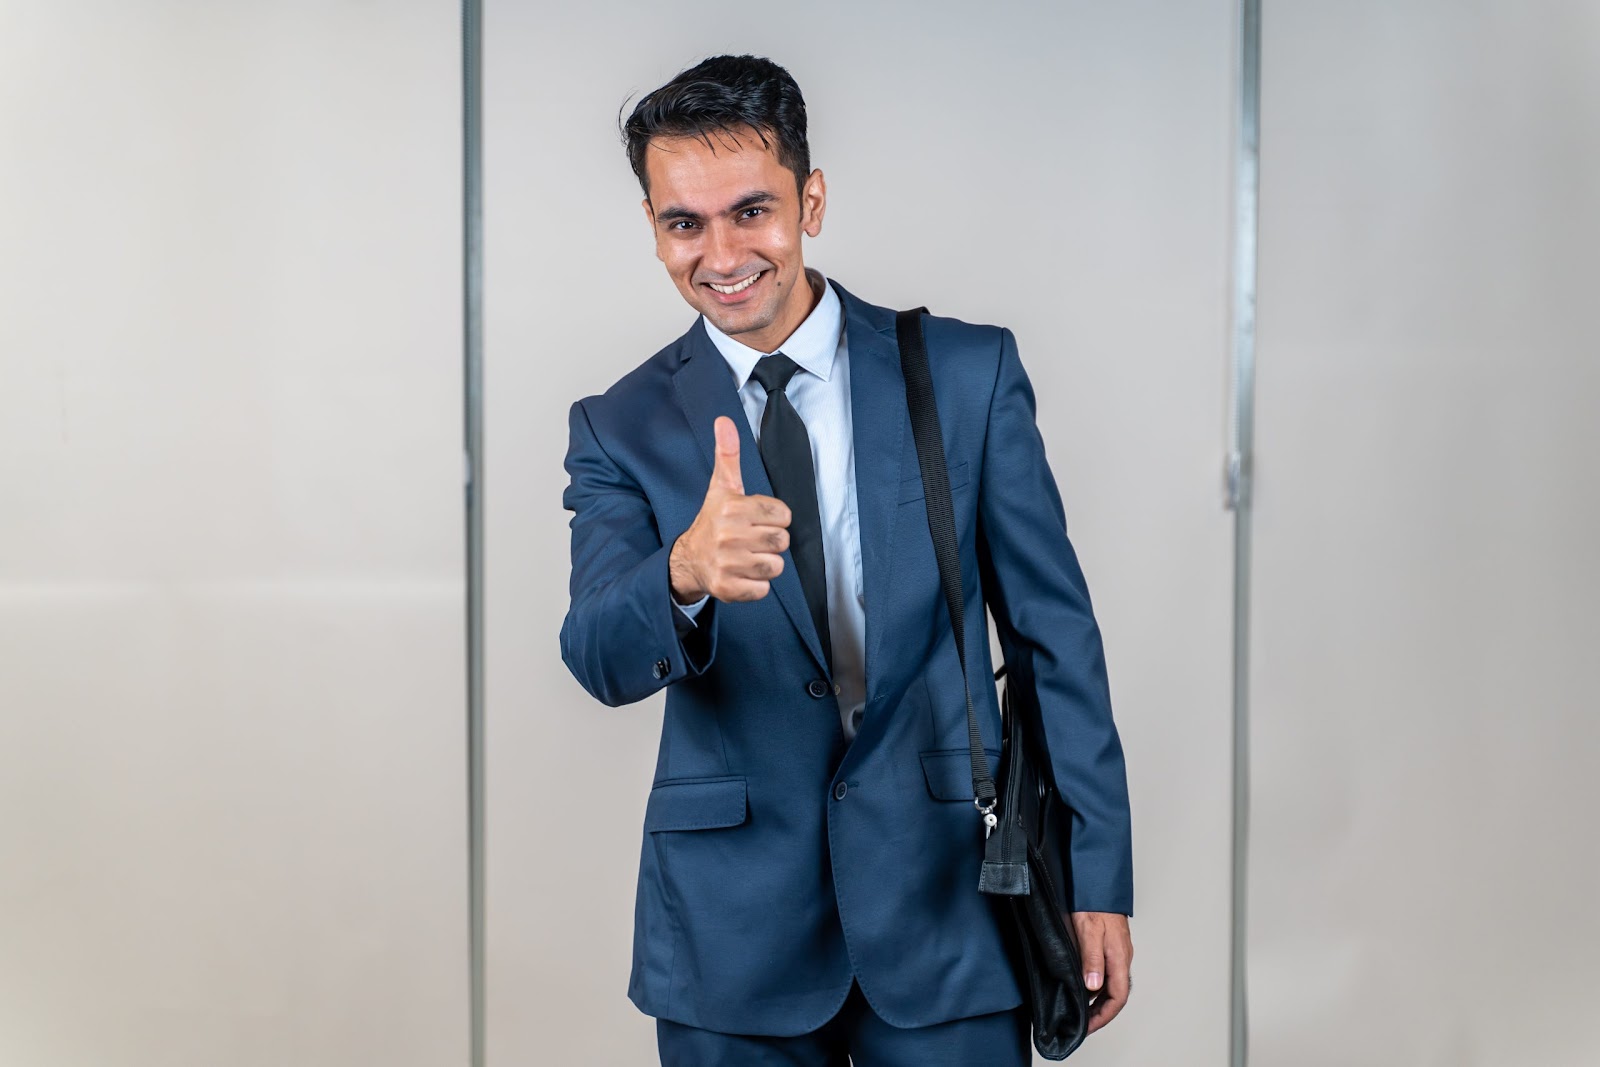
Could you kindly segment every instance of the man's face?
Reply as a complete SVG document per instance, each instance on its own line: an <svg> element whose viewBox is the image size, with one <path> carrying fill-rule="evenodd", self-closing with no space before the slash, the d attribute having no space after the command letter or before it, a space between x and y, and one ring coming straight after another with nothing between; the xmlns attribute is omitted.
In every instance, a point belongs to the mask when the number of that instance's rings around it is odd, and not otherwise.
<svg viewBox="0 0 1600 1067"><path fill-rule="evenodd" d="M826 200L822 171L813 169L800 193L793 173L779 162L773 147L763 145L754 130L745 129L738 135L711 133L712 148L696 137L652 138L645 158L650 194L642 203L654 233L657 253L685 300L719 329L758 351L773 352L804 319L814 303L802 261L801 234L819 235Z"/></svg>

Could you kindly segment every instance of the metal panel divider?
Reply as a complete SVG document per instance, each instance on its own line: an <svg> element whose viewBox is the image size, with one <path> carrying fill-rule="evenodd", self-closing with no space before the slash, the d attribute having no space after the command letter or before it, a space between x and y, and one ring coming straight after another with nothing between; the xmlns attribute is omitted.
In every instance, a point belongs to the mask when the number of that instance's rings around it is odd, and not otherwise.
<svg viewBox="0 0 1600 1067"><path fill-rule="evenodd" d="M483 218L482 195L482 0L462 0L463 235L464 487L467 582L466 602L469 955L470 1062L473 1067L483 1067L485 1060L485 863L483 576Z"/></svg>
<svg viewBox="0 0 1600 1067"><path fill-rule="evenodd" d="M1232 372L1226 481L1227 507L1234 512L1233 652L1232 679L1233 713L1230 1034L1231 1067L1245 1067L1248 1060L1248 1029L1246 967L1249 783L1249 614L1252 513L1259 172L1260 0L1240 0L1238 11L1238 85L1235 158L1235 219L1232 291Z"/></svg>

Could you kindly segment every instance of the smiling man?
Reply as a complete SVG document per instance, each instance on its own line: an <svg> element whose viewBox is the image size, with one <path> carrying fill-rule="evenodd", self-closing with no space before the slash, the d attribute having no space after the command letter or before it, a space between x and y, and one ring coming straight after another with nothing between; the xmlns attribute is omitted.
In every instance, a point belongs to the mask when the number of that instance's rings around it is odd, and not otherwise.
<svg viewBox="0 0 1600 1067"><path fill-rule="evenodd" d="M688 331L610 386L571 405L564 506L572 512L571 603L560 633L562 660L595 699L615 707L667 690L660 750L644 816L629 997L656 1021L662 1065L1007 1066L1030 1063L1028 1015L996 899L977 891L984 836L973 810L962 672L939 584L891 310L865 302L803 262L802 239L820 234L827 197L822 171L810 168L802 93L783 67L751 55L708 58L640 100L622 128L659 259L697 317ZM1130 995L1131 836L1123 753L1111 711L1102 642L1035 419L1035 397L1009 330L930 315L924 329L951 490L969 621L992 611L1006 655L1030 659L1052 776L1071 807L1072 917L1094 1001L1091 1032L1115 1017ZM992 683L971 689L991 767L999 761L999 703ZM965 654L975 680L994 673L983 627L968 627Z"/></svg>

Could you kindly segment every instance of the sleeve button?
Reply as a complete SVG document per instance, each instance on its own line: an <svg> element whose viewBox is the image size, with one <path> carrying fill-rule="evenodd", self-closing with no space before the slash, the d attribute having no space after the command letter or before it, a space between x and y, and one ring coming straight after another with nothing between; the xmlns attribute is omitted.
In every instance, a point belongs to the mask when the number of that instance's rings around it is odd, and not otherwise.
<svg viewBox="0 0 1600 1067"><path fill-rule="evenodd" d="M653 666L653 676L657 679L663 678L670 671L670 663L665 659L658 659Z"/></svg>

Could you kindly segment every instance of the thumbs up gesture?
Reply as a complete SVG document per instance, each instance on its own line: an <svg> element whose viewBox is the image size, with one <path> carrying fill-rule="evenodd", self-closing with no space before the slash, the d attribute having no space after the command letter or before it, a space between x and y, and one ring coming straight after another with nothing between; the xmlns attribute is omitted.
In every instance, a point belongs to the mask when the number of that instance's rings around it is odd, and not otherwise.
<svg viewBox="0 0 1600 1067"><path fill-rule="evenodd" d="M728 416L718 416L714 423L716 443L714 466L702 508L691 526L676 540L668 561L673 596L681 603L690 603L707 594L724 601L752 601L767 596L771 580L783 570L782 552L788 548L791 511L783 501L773 496L744 494L740 464L740 443L736 425Z"/></svg>

